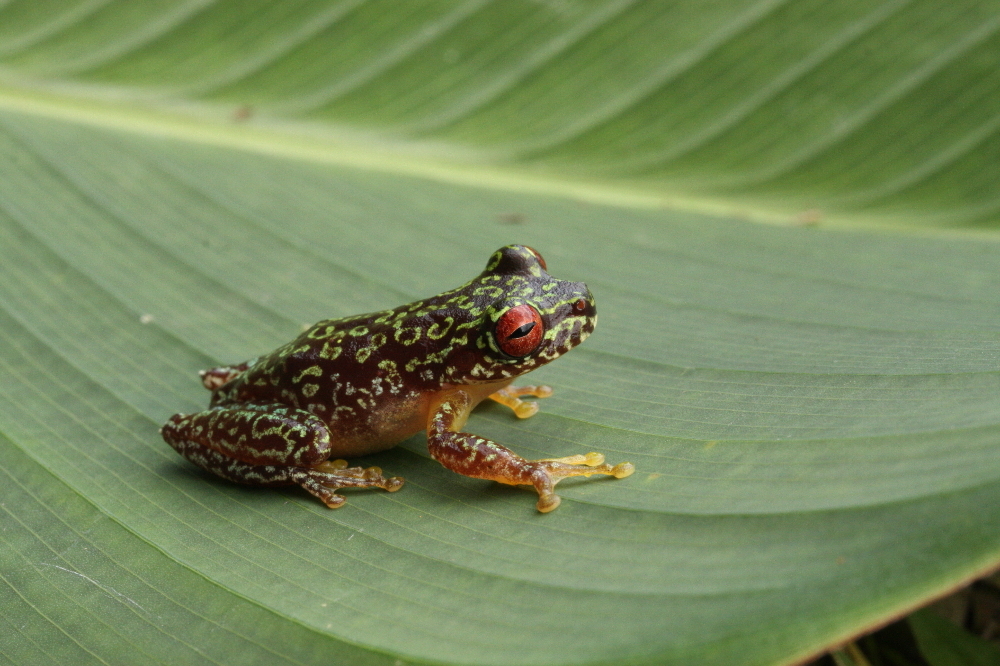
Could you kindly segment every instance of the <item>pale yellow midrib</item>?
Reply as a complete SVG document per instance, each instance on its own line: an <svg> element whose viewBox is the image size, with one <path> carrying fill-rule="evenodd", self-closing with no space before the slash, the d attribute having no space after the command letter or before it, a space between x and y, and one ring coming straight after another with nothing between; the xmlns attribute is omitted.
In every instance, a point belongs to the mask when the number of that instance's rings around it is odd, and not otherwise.
<svg viewBox="0 0 1000 666"><path fill-rule="evenodd" d="M98 99L94 96L0 83L0 110L13 112L153 137L162 137L321 164L328 164L423 178L441 182L512 192L574 199L595 204L636 209L665 209L753 219L765 222L786 222L789 216L765 210L749 210L729 202L687 197L682 194L558 177L550 173L532 173L525 169L507 168L476 161L476 155L462 156L457 148L387 141L382 137L353 133L346 129L262 118L238 124L229 117L230 108L170 102Z"/></svg>

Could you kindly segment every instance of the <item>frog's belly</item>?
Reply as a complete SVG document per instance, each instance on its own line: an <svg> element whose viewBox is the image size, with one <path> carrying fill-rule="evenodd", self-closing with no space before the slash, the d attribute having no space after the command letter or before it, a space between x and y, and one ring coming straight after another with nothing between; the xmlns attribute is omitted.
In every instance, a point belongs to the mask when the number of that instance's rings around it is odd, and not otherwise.
<svg viewBox="0 0 1000 666"><path fill-rule="evenodd" d="M407 396L393 396L382 404L371 405L370 410L368 404L336 408L325 414L316 413L326 421L331 435L331 458L365 455L389 449L413 435L422 431L426 428L428 400L417 394ZM377 396L369 400L379 402Z"/></svg>
<svg viewBox="0 0 1000 666"><path fill-rule="evenodd" d="M368 399L376 402L333 408L310 406L313 412L325 420L331 433L331 458L365 455L389 449L426 428L430 415L431 406L439 404L441 397L457 390L466 393L470 400L469 411L490 395L510 384L511 378L499 381L474 385L456 386L446 386L437 391L420 393L414 392L404 395L382 394L389 399L379 402L378 397ZM459 428L468 416L468 411L458 417Z"/></svg>

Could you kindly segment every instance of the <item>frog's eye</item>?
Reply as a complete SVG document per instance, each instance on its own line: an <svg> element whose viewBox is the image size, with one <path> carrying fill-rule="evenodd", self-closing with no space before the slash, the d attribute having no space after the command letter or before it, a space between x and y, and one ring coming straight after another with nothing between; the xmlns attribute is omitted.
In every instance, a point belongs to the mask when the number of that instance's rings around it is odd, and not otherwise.
<svg viewBox="0 0 1000 666"><path fill-rule="evenodd" d="M502 351L506 354L513 357L523 357L529 354L537 348L542 339L544 331L541 316L535 308L525 303L514 307L503 314L497 322L495 330L497 343Z"/></svg>
<svg viewBox="0 0 1000 666"><path fill-rule="evenodd" d="M536 257L542 269L547 271L547 266L545 260L539 252L533 248L529 246L523 246L527 249Z"/></svg>
<svg viewBox="0 0 1000 666"><path fill-rule="evenodd" d="M573 304L572 309L575 314L583 314L586 310L587 306L587 302L583 299L579 299Z"/></svg>

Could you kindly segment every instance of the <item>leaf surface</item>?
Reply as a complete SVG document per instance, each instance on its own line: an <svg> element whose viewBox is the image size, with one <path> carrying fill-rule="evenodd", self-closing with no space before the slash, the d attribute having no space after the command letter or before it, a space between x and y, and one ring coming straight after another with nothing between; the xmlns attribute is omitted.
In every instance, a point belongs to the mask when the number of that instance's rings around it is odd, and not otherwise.
<svg viewBox="0 0 1000 666"><path fill-rule="evenodd" d="M654 3L429 3L389 12L385 3L261 3L259 15L230 3L77 3L52 13L15 0L0 8L5 85L0 92L0 505L1 656L14 663L161 663L790 664L919 605L1000 562L1000 262L995 239L766 226L679 206L637 206L683 185L717 210L736 205L739 179L762 167L742 157L782 96L843 87L840 104L904 104L933 73L960 66L970 75L992 37L989 6L934 11L937 43L913 28L930 12L930 3L712 3L657 12ZM314 320L390 307L456 286L478 273L493 249L514 241L538 247L556 277L586 281L598 300L600 327L584 346L531 376L556 388L537 416L520 422L500 407L482 407L467 427L535 458L598 450L639 469L629 480L564 481L559 511L538 516L531 492L458 477L428 458L422 435L365 461L408 479L400 493L356 492L334 513L297 489L264 490L231 485L194 469L161 441L156 429L171 414L207 404L196 370L251 357L285 342ZM816 108L799 101L790 117L815 116L758 155L762 165L805 164L747 187L757 214L795 204L795 197L860 191L849 148L877 152L897 178L919 157L884 154L860 128L837 138ZM973 207L989 221L990 192L967 196L929 186L899 198L904 221L967 224ZM677 136L699 137L686 123L730 118L733 104L747 106L706 147L660 163L638 187L628 164L678 149ZM921 64L892 61L899 78L867 59L869 90L851 88L866 40L878 38L902 52L924 38ZM760 51L783 25L829 30L788 36L828 51L784 64ZM678 108L673 136L662 113L697 80L710 117ZM952 140L979 127L940 106ZM744 90L715 77L741 62L764 78L740 77ZM895 119L899 132L931 133L935 124L908 116ZM233 104L250 105L250 119L219 118ZM870 219L845 203L843 219L858 225ZM678 37L650 50L652 37L669 28ZM954 162L987 160L989 153L970 149ZM793 161L827 144L830 157ZM933 178L966 178L949 166Z"/></svg>

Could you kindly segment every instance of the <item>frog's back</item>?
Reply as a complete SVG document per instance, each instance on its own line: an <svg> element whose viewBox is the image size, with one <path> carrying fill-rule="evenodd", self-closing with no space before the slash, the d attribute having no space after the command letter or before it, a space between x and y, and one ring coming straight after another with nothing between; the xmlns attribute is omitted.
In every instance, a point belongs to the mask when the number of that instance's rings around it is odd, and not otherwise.
<svg viewBox="0 0 1000 666"><path fill-rule="evenodd" d="M243 404L278 404L290 406L314 413L338 431L365 431L378 440L393 439L397 442L423 429L427 396L440 387L447 359L454 347L466 344L471 326L461 313L441 304L441 295L389 310L345 318L319 321L294 340L265 355L244 364L246 369L213 393L212 406Z"/></svg>

